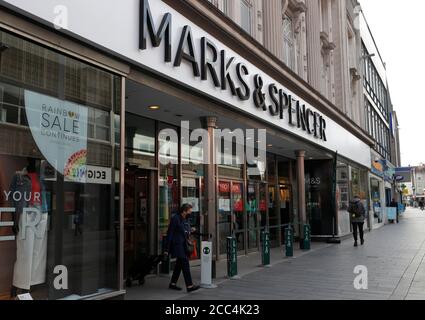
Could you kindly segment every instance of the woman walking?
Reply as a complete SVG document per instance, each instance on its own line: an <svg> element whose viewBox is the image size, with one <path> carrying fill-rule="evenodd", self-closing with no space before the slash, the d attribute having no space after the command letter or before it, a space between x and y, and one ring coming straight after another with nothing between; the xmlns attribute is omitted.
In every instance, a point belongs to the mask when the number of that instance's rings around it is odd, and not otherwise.
<svg viewBox="0 0 425 320"><path fill-rule="evenodd" d="M189 258L192 252L193 246L190 242L190 236L191 230L189 222L188 224L188 219L192 212L192 206L189 204L184 204L181 209L179 214L174 215L171 219L167 234L167 242L165 255L171 254L171 258L176 258L176 263L169 287L170 289L179 291L183 288L178 287L177 284L180 274L183 270L183 274L186 286L187 292L192 292L197 290L201 287L193 285L192 279L190 271Z"/></svg>

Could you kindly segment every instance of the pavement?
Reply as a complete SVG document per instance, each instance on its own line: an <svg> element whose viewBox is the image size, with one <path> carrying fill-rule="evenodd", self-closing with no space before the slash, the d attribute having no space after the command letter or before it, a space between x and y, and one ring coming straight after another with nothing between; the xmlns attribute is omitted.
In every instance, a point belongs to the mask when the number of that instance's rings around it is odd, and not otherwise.
<svg viewBox="0 0 425 320"><path fill-rule="evenodd" d="M339 244L312 243L312 250L307 252L296 250L293 258L285 258L281 249L273 249L271 253L272 259L272 267L264 268L259 266L261 259L260 255L256 253L238 259L239 280L231 280L226 277L226 261L217 262L217 278L214 282L218 287L214 289L203 289L190 294L168 290L169 276L147 278L145 286L129 288L125 299L135 300L299 300L425 300L425 213L418 209L408 208L398 224L390 224L366 234L364 246L354 247L352 239L348 239ZM357 266L362 266L363 285L367 284L367 289L357 290L354 285L355 279L360 275L353 272ZM192 267L192 274L195 282L200 279L200 267ZM178 285L184 286L182 277Z"/></svg>

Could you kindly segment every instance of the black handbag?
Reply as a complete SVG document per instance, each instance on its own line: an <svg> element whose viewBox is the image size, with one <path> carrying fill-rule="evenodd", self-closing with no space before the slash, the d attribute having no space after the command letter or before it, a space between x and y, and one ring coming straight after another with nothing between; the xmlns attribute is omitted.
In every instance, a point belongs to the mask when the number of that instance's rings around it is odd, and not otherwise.
<svg viewBox="0 0 425 320"><path fill-rule="evenodd" d="M194 241L189 238L187 238L187 254L190 255L192 254L195 249Z"/></svg>

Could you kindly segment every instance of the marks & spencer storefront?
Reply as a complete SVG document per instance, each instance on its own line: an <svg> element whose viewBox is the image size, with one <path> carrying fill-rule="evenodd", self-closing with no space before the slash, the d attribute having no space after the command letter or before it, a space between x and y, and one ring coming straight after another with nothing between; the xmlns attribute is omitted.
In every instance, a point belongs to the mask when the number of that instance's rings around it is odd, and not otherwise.
<svg viewBox="0 0 425 320"><path fill-rule="evenodd" d="M264 71L162 1L105 2L97 0L103 11L87 12L76 2L68 5L68 12L79 12L78 24L73 24L71 14L68 29L52 32L50 13L54 9L27 2L11 0L2 3L0 31L0 135L3 141L0 147L0 209L0 254L6 258L0 261L0 297L8 298L12 286L39 299L73 299L107 297L124 293L124 280L133 264L143 256L161 253L163 238L170 218L184 202L193 204L192 225L201 232L212 236L215 259L222 259L226 253L226 237L236 235L239 254L247 254L260 248L260 230L269 229L273 247L284 243L283 231L291 223L298 237L302 224L309 223L315 236L329 236L336 232L341 219L337 218L336 198L337 168L341 171L340 178L361 185L361 172L370 166L370 150L368 145L317 108ZM127 19L103 24L107 12L119 12ZM216 129L227 130L228 134L217 140ZM351 163L350 171L344 174L343 163ZM27 12L36 17L37 24L28 19ZM200 246L191 257L196 263ZM341 198L345 188L341 181ZM256 156L244 158L249 152Z"/></svg>

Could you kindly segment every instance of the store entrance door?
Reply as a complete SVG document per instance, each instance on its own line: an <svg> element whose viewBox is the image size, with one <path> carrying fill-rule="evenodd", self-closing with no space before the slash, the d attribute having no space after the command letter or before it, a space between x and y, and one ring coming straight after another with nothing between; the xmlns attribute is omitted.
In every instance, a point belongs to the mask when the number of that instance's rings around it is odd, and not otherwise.
<svg viewBox="0 0 425 320"><path fill-rule="evenodd" d="M151 229L150 224L153 220L151 216L151 189L151 172L147 170L142 170L136 167L126 167L125 182L125 190L124 194L125 200L124 227L124 264L125 278L129 277L129 272L131 268L144 259L153 252L151 245Z"/></svg>

